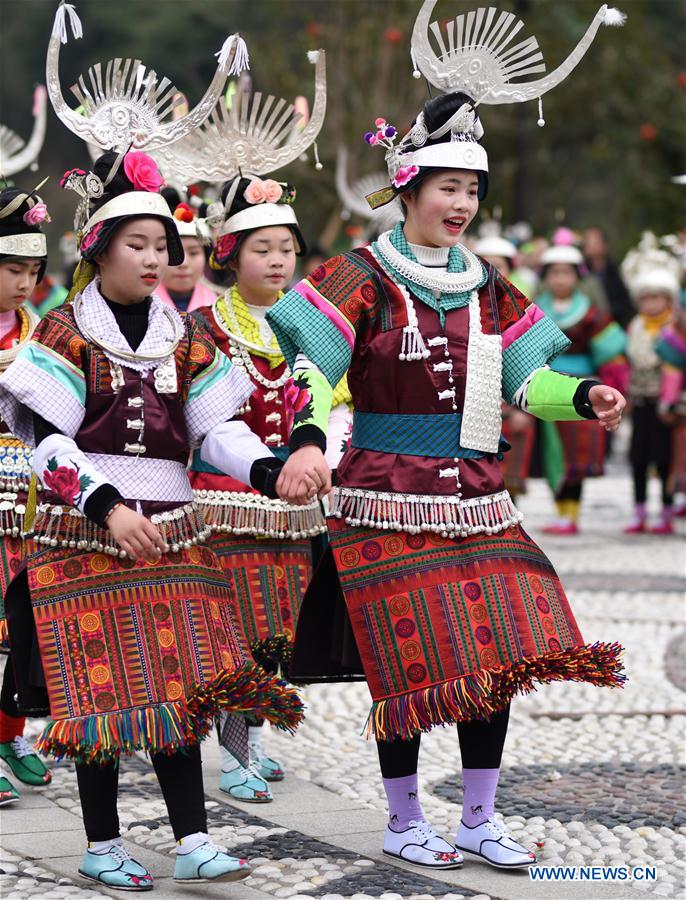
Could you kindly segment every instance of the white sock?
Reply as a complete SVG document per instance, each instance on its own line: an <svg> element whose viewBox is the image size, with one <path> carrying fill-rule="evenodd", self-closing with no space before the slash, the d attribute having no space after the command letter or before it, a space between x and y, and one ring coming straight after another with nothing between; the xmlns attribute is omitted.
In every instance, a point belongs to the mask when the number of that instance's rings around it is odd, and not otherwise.
<svg viewBox="0 0 686 900"><path fill-rule="evenodd" d="M88 851L98 854L105 854L114 846L121 846L123 843L121 836L107 840L88 842Z"/></svg>
<svg viewBox="0 0 686 900"><path fill-rule="evenodd" d="M222 761L221 771L224 773L229 773L240 767L239 761L224 747L220 744L220 750Z"/></svg>
<svg viewBox="0 0 686 900"><path fill-rule="evenodd" d="M264 749L262 743L263 726L248 726L248 743L251 753L251 757L254 757L258 759L265 755Z"/></svg>
<svg viewBox="0 0 686 900"><path fill-rule="evenodd" d="M197 832L181 838L176 845L176 853L179 855L185 855L192 852L210 839L207 833Z"/></svg>

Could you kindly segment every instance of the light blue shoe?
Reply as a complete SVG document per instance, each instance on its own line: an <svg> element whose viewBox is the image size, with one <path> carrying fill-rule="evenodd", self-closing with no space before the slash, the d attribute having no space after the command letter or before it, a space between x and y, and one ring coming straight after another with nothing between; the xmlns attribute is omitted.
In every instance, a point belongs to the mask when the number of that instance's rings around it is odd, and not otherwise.
<svg viewBox="0 0 686 900"><path fill-rule="evenodd" d="M205 842L189 853L181 855L177 853L174 874L174 880L181 883L196 883L214 881L236 881L247 877L252 872L247 860L230 856L224 849L215 845L208 837Z"/></svg>
<svg viewBox="0 0 686 900"><path fill-rule="evenodd" d="M147 891L153 888L153 878L144 867L130 856L123 843L117 842L107 850L100 852L94 851L89 848L85 854L79 872L82 877L102 884L114 889L132 891Z"/></svg>
<svg viewBox="0 0 686 900"><path fill-rule="evenodd" d="M285 773L279 762L265 755L255 759L251 759L251 763L256 773L267 782L275 782L283 780L285 776Z"/></svg>
<svg viewBox="0 0 686 900"><path fill-rule="evenodd" d="M220 790L226 793L234 799L252 803L267 803L273 801L273 796L267 783L257 772L251 764L250 768L239 766L228 772L221 771L219 786Z"/></svg>

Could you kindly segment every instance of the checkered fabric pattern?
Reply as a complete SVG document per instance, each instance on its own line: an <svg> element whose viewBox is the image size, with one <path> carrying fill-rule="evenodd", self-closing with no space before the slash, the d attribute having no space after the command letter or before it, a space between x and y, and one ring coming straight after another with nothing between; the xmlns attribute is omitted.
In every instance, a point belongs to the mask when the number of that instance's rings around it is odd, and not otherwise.
<svg viewBox="0 0 686 900"><path fill-rule="evenodd" d="M547 364L561 353L570 345L570 341L552 320L546 316L537 322L506 349L503 354L503 397L510 404L518 388L533 371Z"/></svg>
<svg viewBox="0 0 686 900"><path fill-rule="evenodd" d="M291 290L271 309L267 316L290 368L292 369L298 352L304 353L325 376L331 385L337 385L346 373L351 361L352 355L350 347L344 337L331 321L295 290Z"/></svg>
<svg viewBox="0 0 686 900"><path fill-rule="evenodd" d="M254 386L246 373L231 364L226 356L217 350L222 371L220 379L213 379L204 390L185 405L185 417L191 449L197 447L212 428L230 420L253 392Z"/></svg>
<svg viewBox="0 0 686 900"><path fill-rule="evenodd" d="M249 763L248 728L246 717L222 713L219 720L219 743L234 756L242 766L247 767Z"/></svg>
<svg viewBox="0 0 686 900"><path fill-rule="evenodd" d="M102 341L115 350L120 350L123 354L131 354L131 348L119 328L114 315L101 295L96 281L91 281L83 292L76 319L77 324L83 333L91 335L97 341ZM173 344L177 338L185 333L183 321L177 311L165 305L159 297L152 295L148 316L148 325L146 333L136 352L141 356L157 356ZM112 362L140 372L146 372L155 368L160 364L160 360L129 359L127 355L120 356L106 349L105 354Z"/></svg>

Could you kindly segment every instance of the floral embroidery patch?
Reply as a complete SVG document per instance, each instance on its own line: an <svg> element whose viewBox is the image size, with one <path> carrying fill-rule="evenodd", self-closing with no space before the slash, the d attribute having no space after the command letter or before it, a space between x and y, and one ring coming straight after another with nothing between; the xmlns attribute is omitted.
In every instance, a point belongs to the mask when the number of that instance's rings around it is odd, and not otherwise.
<svg viewBox="0 0 686 900"><path fill-rule="evenodd" d="M314 404L305 374L298 374L286 384L284 392L289 416L293 419L291 427L314 421Z"/></svg>
<svg viewBox="0 0 686 900"><path fill-rule="evenodd" d="M84 491L93 484L93 479L87 474L80 475L78 466L71 467L59 465L55 456L48 458L47 467L43 473L42 479L45 488L55 492L64 503L77 506L82 497Z"/></svg>

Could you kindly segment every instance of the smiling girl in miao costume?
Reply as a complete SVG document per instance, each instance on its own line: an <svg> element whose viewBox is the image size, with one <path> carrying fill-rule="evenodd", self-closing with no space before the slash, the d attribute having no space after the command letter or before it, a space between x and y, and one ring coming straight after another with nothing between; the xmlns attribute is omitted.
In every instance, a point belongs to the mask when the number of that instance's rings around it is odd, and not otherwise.
<svg viewBox="0 0 686 900"><path fill-rule="evenodd" d="M163 183L156 164L143 150L127 150L134 136L143 148L167 138L166 125L155 117L160 94L149 83L140 101L153 123L146 134L110 134L116 148L101 155L91 172L70 170L61 183L80 195L77 217L81 257L70 302L47 315L0 381L0 412L15 434L35 449L33 468L45 487L40 506L26 511L28 580L52 718L37 743L42 752L74 758L88 846L79 872L86 877L123 890L150 890L153 878L132 858L119 837L117 797L120 756L148 750L166 802L176 843L175 880L186 882L243 878L251 871L247 863L213 844L207 833L199 744L221 710L262 716L291 731L298 723L303 708L295 693L250 660L232 621L228 594L215 554L204 544L210 533L194 503L185 465L191 448L240 444L244 455L239 461L207 452L208 458L233 473L261 469L272 453L243 423L230 420L254 389L248 378L218 351L202 324L169 308L153 293L168 265L177 265L184 256L179 233L159 189ZM56 77L50 80L55 111L81 136L101 140L99 116L123 103L118 89L86 105L93 115L80 117L64 106ZM70 6L59 8L47 63L55 65L67 13L80 31ZM119 88L116 64L104 89ZM228 49L241 47L234 37ZM218 91L226 78L219 72Z"/></svg>
<svg viewBox="0 0 686 900"><path fill-rule="evenodd" d="M282 298L267 316L287 359L309 382L314 415L293 428L289 457L276 484L280 497L290 502L329 492L331 483L322 452L331 387L347 369L354 407L351 445L340 462L328 525L332 551L327 560L337 570L373 701L367 728L377 741L390 812L383 851L422 866L448 869L462 864L461 850L502 868L525 868L536 860L494 817L494 801L510 703L515 694L553 680L575 680L613 687L623 683L620 645L584 642L553 565L521 527L521 518L503 485L500 397L543 419L600 418L595 427L616 428L625 402L615 389L551 372L547 364L568 345L562 332L503 277L459 242L487 191L488 166L476 104L508 102L538 96L564 78L569 65L534 83L509 85L509 74L540 70L532 38L511 62L507 48L520 23L508 14L484 9L451 23L449 50L440 28L442 59L430 48L427 32L433 0L426 0L416 23L411 45L416 65L443 94L427 102L399 144L394 126L379 117L365 140L386 149L392 185L368 199L381 204L400 194L406 220L370 246L329 260ZM464 805L454 845L437 835L423 816L418 794L417 763L421 731L457 722L463 763ZM321 629L335 621L322 596L317 605L303 607L298 635L305 632L305 616L319 614ZM579 60L602 21L617 18L602 8L572 59ZM489 48L496 35L504 56ZM328 646L326 631L320 630L318 645ZM319 427L319 447L310 443Z"/></svg>

